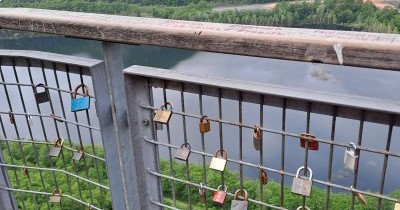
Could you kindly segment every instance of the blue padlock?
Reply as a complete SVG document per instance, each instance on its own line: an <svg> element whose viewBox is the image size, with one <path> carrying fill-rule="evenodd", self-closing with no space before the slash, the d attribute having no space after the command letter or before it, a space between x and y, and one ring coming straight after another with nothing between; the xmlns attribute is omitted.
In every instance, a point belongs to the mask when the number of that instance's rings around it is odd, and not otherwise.
<svg viewBox="0 0 400 210"><path fill-rule="evenodd" d="M85 84L79 84L75 89L73 94L73 98L71 102L71 112L81 111L83 110L87 110L91 107L90 106L89 87ZM83 97L76 98L78 89L82 87L83 88L83 92L85 96Z"/></svg>

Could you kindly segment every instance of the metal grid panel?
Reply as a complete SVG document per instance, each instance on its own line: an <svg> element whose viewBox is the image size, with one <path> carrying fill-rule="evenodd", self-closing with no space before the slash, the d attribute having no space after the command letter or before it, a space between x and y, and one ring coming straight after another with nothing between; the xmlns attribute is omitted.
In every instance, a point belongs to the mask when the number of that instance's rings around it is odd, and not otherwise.
<svg viewBox="0 0 400 210"><path fill-rule="evenodd" d="M0 166L8 170L10 179L13 185L9 187L1 186L3 190L14 192L19 208L24 209L58 208L87 209L109 209L111 206L104 154L102 147L101 135L96 114L95 99L90 75L91 70L103 64L101 61L54 54L30 51L1 50L0 54L1 98L0 111L1 139L5 160ZM88 84L92 102L89 110L78 112L71 112L70 108L74 89L78 84ZM42 104L37 104L34 97L34 86L41 82L49 92L50 101ZM65 142L58 158L50 158L47 154L58 138L64 138ZM62 189L64 198L59 205L50 203L48 198L55 189ZM82 147L86 152L79 161L71 158ZM83 94L78 92L78 96Z"/></svg>
<svg viewBox="0 0 400 210"><path fill-rule="evenodd" d="M260 183L258 196L249 195L249 202L262 208L268 207L274 209L293 209L284 202L285 184L290 183L295 174L295 169L285 166L294 145L302 149L298 144L302 133L310 133L317 118L330 119L330 126L319 137L307 139L317 141L327 152L318 153L327 158L325 178L315 175L312 182L320 188L326 188L325 208L329 209L332 191L350 193L351 201L348 208L353 209L355 205L355 194L362 194L373 200L377 200L377 209L381 208L382 201L397 203L397 199L384 194L385 176L388 165L388 157L400 157L400 153L389 150L393 127L399 125L400 103L352 96L329 94L247 82L203 76L139 66L132 66L124 71L127 94L129 123L141 129L131 129L134 144L141 148L141 153L134 153L134 157L141 160L135 163L136 170L146 172L138 174L138 180L146 180L147 175L153 176L158 179L145 183L146 187L150 189L155 185L170 186L172 189L163 189L163 193L169 190L171 195L164 195L164 200L158 200L157 194L140 191L141 201L153 203L152 208L161 207L176 209L180 200L184 199L188 209L192 209L193 197L177 198L176 194L185 184L187 195L195 195L201 184L192 181L190 162L194 162L202 165L203 176L201 181L208 192L206 196L210 202L212 192L217 190L216 180L208 180L209 173L213 173L208 167L214 150L228 147L236 149L239 154L232 157L228 156L228 167L239 171L240 181L234 186L228 186L228 196L233 196L234 190L244 188L243 183L246 179L244 169L256 171L262 169L280 179L280 202L269 202L264 186ZM333 157L336 150L343 154L344 149L350 148L349 141L356 142L357 164L365 168L359 161L366 154L376 154L384 158L379 188L377 193L357 188L360 172L357 168L354 172L354 179L347 187L332 180ZM379 144L385 145L385 149L363 144L364 127L366 123L382 126L380 130L387 133L386 142L382 139ZM172 120L159 132L152 120L154 112L166 102L174 103ZM192 145L189 162L184 163L186 175L176 174L176 167L180 167L173 160L174 150L180 148L182 143L187 142ZM243 155L243 151L249 151L251 135L251 130L255 128L254 124L260 125L262 132L262 150ZM337 139L336 134L341 122L348 120L357 125L358 135L354 138L348 137ZM281 138L274 138L274 144L281 148L279 160L269 160L265 163L265 151L271 146L270 135L275 135ZM198 134L198 125L192 120L201 119L206 114L211 122L213 134ZM310 161L310 157L314 157L317 152L304 149L303 154L296 159L302 160L298 167L316 166L315 162ZM304 127L297 133L288 131L288 125L294 121L300 121ZM280 120L270 120L269 109L275 109L280 116ZM225 173L221 171L221 177L217 182L222 185L226 181ZM302 201L298 205L304 208L309 200L304 195ZM159 164L166 158L167 166L161 172ZM248 161L249 156L258 157L256 161ZM305 140L305 148L309 148L309 142ZM209 202L203 206L207 209L211 206ZM140 95L137 89L143 90ZM306 169L303 175L308 175ZM230 137L236 136L237 140ZM207 135L212 136L211 140Z"/></svg>

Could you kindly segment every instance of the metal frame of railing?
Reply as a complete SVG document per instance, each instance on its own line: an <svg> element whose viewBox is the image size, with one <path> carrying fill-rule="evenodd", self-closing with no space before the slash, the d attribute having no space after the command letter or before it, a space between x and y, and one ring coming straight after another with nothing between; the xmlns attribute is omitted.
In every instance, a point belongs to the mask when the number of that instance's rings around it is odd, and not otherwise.
<svg viewBox="0 0 400 210"><path fill-rule="evenodd" d="M339 65L384 69L396 71L400 70L400 35L320 30L251 26L142 18L33 9L15 8L0 8L0 28L60 35L85 39L98 40L103 41L104 67L91 72L97 101L96 105L106 156L106 160L114 209L152 209L156 206L169 207L161 202L160 176L197 187L197 184L158 173L157 158L157 144L151 140L156 140L154 130L140 124L142 119L151 120L152 107L151 97L144 80L133 86L129 82L132 76L126 77L128 87L134 88L126 94L125 89L121 88L123 64L119 43L134 44L145 44L158 46L251 56ZM210 82L214 78L204 78L200 85L198 81L186 81L189 77L180 80L177 87L167 86L174 83L168 75L148 75L143 73L140 77L163 78L166 88L178 89L184 87L183 92L197 90L196 94L200 94L199 100L202 101L202 95L210 95L219 99L224 98L278 107L282 107L282 118L285 119L287 108L307 112L308 124L311 112L333 117L331 139L315 139L321 143L330 144L330 167L333 147L347 147L335 141L335 123L337 117L354 119L360 122L358 149L384 155L385 161L383 168L380 194L382 192L387 161L388 156L398 157L400 155L389 151L391 140L388 136L386 151L364 147L361 143L364 122L369 121L389 125L389 137L393 126L398 126L398 104L353 97L337 96L294 90L281 89L271 85L263 91L253 89L257 84L244 84L248 89L238 89L229 82L222 87L201 90L185 85L192 82L201 86L214 86ZM264 132L270 132L282 135L282 148L285 148L286 136L299 136L285 132L285 122L279 131L263 127L261 118L260 124ZM245 127L240 117L238 122L229 122L220 118L212 120L220 126L227 124L240 127L240 134ZM30 51L21 52L3 51L2 56L29 57L34 58ZM340 186L330 183L331 177L330 171L326 182L321 180L313 180L327 186L327 202L329 198L330 188ZM294 176L290 173L264 167L264 169L280 174L282 186L285 176ZM145 100L147 104L138 103L136 107L132 107L132 95L136 95ZM42 54L41 59L45 60L49 57L55 62L65 59L61 56ZM381 199L394 200L385 196L356 190L368 195L377 196L380 204ZM0 193L3 205L14 202ZM141 146L149 151L145 155L156 155L144 159L142 155ZM70 62L85 66L80 58L73 58ZM186 117L198 117L183 110L179 113ZM130 108L129 113L130 128L127 121L127 104ZM240 165L256 166L239 160ZM281 166L284 170L284 154L282 153ZM145 193L138 193L138 189L146 189ZM305 164L307 164L307 150L305 150ZM222 89L234 90L239 95ZM170 149L176 145L164 144ZM143 165L144 161L150 161L150 165ZM152 137L144 141L143 136ZM151 199L143 195L152 195ZM144 88L137 89L138 84ZM146 167L150 167L150 175ZM209 154L200 153L205 157ZM355 205L353 196L352 207ZM260 112L264 111L260 105ZM355 177L354 184L358 183ZM369 100L368 105L364 102Z"/></svg>
<svg viewBox="0 0 400 210"><path fill-rule="evenodd" d="M165 179L174 182L187 184L189 195L192 188L200 188L199 184L190 181L190 171L187 164L187 179L180 179L174 176L172 165L173 149L178 149L181 145L173 145L170 138L171 133L169 125L167 125L167 140L157 138L157 133L153 123L153 112L157 110L158 106L153 105L154 97L153 90L161 88L162 95L160 101L168 102L167 90L179 91L181 99L181 110L173 110L173 114L182 117L183 121L184 142L194 143L194 141L201 141L203 150L199 151L191 149L192 153L202 156L204 188L209 191L217 191L216 186L208 186L206 182L207 178L205 158L215 156L212 154L206 153L204 149L204 134L201 135L201 139L187 139L186 118L192 118L201 119L204 115L202 98L206 96L215 97L218 101L219 118L207 118L212 122L219 125L219 146L215 145L215 149L223 149L225 144L233 144L224 142L222 125L236 126L239 130L239 145L240 155L242 152L244 138L242 134L242 129L254 129L254 125L244 124L242 120L242 104L246 102L252 103L260 107L260 118L255 120L253 124L259 124L262 132L281 135L282 159L280 169L263 166L263 148L259 153L259 162L253 163L244 161L241 155L239 159L228 158L228 162L238 164L240 169L240 186L228 186L228 188L243 189L243 166L260 168L269 172L281 175L281 199L279 204L270 204L263 202L263 186L260 182L260 198L250 197L249 202L259 204L260 208L285 209L284 194L284 180L295 176L294 172L287 171L284 164L285 154L285 144L294 142L287 142L286 137L293 137L300 140L301 135L285 131L286 117L287 110L296 110L306 113L307 119L305 134L310 132L311 114L320 114L332 117L331 139L314 138L314 140L330 146L328 156L329 161L328 172L328 177L324 180L313 179L313 182L325 186L327 191L325 208L329 209L330 198L329 194L333 188L353 192L351 208L355 205L355 194L359 193L377 198L379 202L379 209L383 200L397 202L398 198L393 198L383 194L388 157L400 157L399 153L389 151L393 127L400 124L400 103L354 96L330 94L234 80L210 77L140 66L132 66L125 70L125 82L127 93L129 120L131 128L132 140L135 146L133 153L136 169L139 173L137 179L141 180L140 191L138 197L147 204L142 204L141 208L155 209L155 206L175 209L176 207L163 204L162 196L160 191L161 179ZM350 148L349 144L343 143L335 138L336 117L356 120L359 124L359 136L356 145L359 157L366 152L370 152L384 156L385 161L382 168L382 175L379 194L357 189L358 167L354 173L353 189L349 186L343 186L331 182L333 149L339 147ZM388 129L387 145L385 150L379 150L362 145L362 139L364 121L387 125ZM282 109L282 130L263 127L263 114L264 106L278 107ZM238 117L239 121L235 122L223 119L221 99L230 99L239 102ZM199 99L200 115L185 112L185 105L184 92L198 95ZM169 151L169 162L172 171L168 174L162 174L159 168L159 147L166 147ZM304 166L308 167L308 143L306 143L304 153ZM224 184L224 175L221 171L221 184ZM188 208L192 208L190 195L188 201ZM306 206L306 196L303 200L303 207ZM233 196L232 192L228 192L228 196ZM154 206L148 206L151 202ZM208 198L211 199L210 192Z"/></svg>

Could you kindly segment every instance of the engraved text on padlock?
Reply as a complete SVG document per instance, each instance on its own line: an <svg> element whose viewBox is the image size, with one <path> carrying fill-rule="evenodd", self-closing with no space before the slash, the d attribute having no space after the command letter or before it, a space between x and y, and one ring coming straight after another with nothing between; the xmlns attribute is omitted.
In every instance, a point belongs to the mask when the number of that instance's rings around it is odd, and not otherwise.
<svg viewBox="0 0 400 210"><path fill-rule="evenodd" d="M220 171L224 171L227 161L227 154L225 150L218 150L215 154L211 161L210 168L216 170ZM221 155L223 156L218 156L219 153L223 154Z"/></svg>
<svg viewBox="0 0 400 210"><path fill-rule="evenodd" d="M293 180L292 188L291 192L297 194L305 196L310 196L311 192L312 184L312 170L309 168L306 169L310 172L310 177L307 179L301 178L299 175L300 171L304 169L304 165L303 167L300 167L297 171L296 176Z"/></svg>
<svg viewBox="0 0 400 210"><path fill-rule="evenodd" d="M191 151L190 152L191 147L189 143L186 143L182 144L180 148L177 149L179 150L177 150L175 155L174 158L180 160L187 161Z"/></svg>

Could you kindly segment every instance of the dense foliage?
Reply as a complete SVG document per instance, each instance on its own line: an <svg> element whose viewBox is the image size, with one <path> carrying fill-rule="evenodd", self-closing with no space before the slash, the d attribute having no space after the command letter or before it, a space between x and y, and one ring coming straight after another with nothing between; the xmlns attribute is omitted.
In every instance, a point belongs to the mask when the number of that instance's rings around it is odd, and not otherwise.
<svg viewBox="0 0 400 210"><path fill-rule="evenodd" d="M92 158L86 157L86 162L88 170L87 175L83 161L77 163L75 169L71 157L71 152L64 149L63 152L65 162L64 166L62 156L51 160L48 159L48 151L46 146L36 144L34 148L31 144L21 145L17 143L3 143L2 146L6 163L18 165L49 167L53 164L54 168L66 170L72 173L78 172L78 176L87 177L91 180L97 182L100 178L100 182L104 185L108 185L105 167L103 163L99 162L99 171L98 174ZM20 169L15 170L9 167L9 173L13 187L29 190L29 181L34 191L52 192L55 187L54 176L64 194L70 195L85 202L90 202L92 196L94 205L100 207L103 200L104 209L111 209L111 203L109 191L103 189L104 197L101 197L99 187L92 186L91 195L89 184L81 180L79 182L79 186L77 179L59 172L42 171L43 185L39 172L33 169L29 170L29 177L23 176ZM264 188L263 192L264 202L279 206L280 202L280 183L271 180ZM307 200L307 204L312 210L323 209L325 205L326 190L313 187L312 194ZM330 193L330 209L349 209L351 202L351 195L343 193ZM186 184L176 182L174 183L177 202L177 207L183 209L188 209L187 204L188 193ZM284 188L284 194L285 208L292 209L296 209L302 202L302 197L291 193L289 185ZM240 187L239 173L226 170L224 175L225 183L228 187L228 192L232 193ZM255 200L259 200L260 190L260 186L258 181L251 179L245 179L243 183L244 188L248 191L249 197ZM22 199L26 209L34 209L35 204L32 195L27 193L15 193L19 206L23 206ZM190 164L190 180L195 183L203 182L203 165ZM210 169L206 169L208 187L217 188L221 183L221 173ZM173 205L172 198L172 182L166 179L162 179L162 185L165 204ZM186 180L186 165L173 160L173 168L174 176L180 179ZM65 197L62 200L63 209L86 209L88 208ZM204 209L204 205L198 202L199 199L198 188L192 187L190 193L194 209ZM367 206L363 206L357 201L354 209L375 209L378 200L367 196L368 202ZM47 205L45 201L49 197L42 195L36 195L37 202L40 209L47 209ZM163 174L170 175L170 168L169 161L161 160L161 170ZM211 199L213 192L208 191L208 204L211 209L218 209L220 208L212 204ZM383 209L393 209L393 203L383 202ZM96 148L97 155L102 156L104 155L102 148ZM389 194L393 197L400 197L400 190ZM50 204L52 209L60 209L60 204ZM250 204L249 209L259 209L258 205ZM226 202L226 206L230 205L232 197L229 197ZM88 151L92 149L87 147Z"/></svg>

